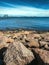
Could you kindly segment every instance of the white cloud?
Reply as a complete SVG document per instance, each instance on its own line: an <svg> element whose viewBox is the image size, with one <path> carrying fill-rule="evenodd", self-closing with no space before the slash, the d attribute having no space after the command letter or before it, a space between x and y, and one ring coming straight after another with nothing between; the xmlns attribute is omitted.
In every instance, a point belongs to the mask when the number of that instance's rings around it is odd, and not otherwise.
<svg viewBox="0 0 49 65"><path fill-rule="evenodd" d="M49 16L49 9L45 10L45 9L33 8L33 7L21 6L16 7L16 6L12 8L2 7L0 7L0 14L4 14L2 15L7 14L10 16ZM10 3L9 5L11 5Z"/></svg>

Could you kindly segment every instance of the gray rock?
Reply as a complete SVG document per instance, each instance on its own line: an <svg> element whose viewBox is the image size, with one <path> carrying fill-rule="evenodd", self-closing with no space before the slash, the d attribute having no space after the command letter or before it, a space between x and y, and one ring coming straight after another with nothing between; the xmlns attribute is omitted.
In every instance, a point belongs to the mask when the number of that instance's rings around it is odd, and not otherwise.
<svg viewBox="0 0 49 65"><path fill-rule="evenodd" d="M25 47L22 43L18 42L13 42L15 43L10 43L6 52L5 53L4 57L4 61L6 64L7 65L24 65L30 63L33 59L34 61L34 56L32 52Z"/></svg>

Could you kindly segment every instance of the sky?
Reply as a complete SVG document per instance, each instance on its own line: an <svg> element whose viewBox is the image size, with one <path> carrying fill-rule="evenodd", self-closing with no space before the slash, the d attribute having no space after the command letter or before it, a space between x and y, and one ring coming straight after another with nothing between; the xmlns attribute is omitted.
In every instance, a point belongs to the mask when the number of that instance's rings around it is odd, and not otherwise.
<svg viewBox="0 0 49 65"><path fill-rule="evenodd" d="M41 17L49 17L49 0L0 0L0 16L6 15L11 16L21 16L19 17L24 16L26 16L31 17L29 16L34 17L34 16Z"/></svg>

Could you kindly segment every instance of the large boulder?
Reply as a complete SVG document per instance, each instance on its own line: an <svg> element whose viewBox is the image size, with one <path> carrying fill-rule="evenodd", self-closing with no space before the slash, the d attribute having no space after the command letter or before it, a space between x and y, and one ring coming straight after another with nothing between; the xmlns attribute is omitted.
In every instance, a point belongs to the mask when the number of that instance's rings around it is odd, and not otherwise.
<svg viewBox="0 0 49 65"><path fill-rule="evenodd" d="M38 62L38 65L49 65L49 51L37 48L35 48L33 49L34 53L34 54Z"/></svg>
<svg viewBox="0 0 49 65"><path fill-rule="evenodd" d="M33 59L34 61L34 56L32 52L25 47L22 43L18 42L13 42L15 43L10 43L7 49L7 50L4 54L4 61L6 64L7 65L24 65L30 63Z"/></svg>

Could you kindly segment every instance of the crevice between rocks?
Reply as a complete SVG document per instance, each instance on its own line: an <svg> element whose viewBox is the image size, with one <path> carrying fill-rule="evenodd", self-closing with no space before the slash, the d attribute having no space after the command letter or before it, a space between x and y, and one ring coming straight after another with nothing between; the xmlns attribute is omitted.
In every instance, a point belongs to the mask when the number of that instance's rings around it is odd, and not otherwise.
<svg viewBox="0 0 49 65"><path fill-rule="evenodd" d="M42 62L44 61L40 58L39 54L37 54L32 48L32 51L34 55L35 59L30 63L27 65L49 65L49 64Z"/></svg>
<svg viewBox="0 0 49 65"><path fill-rule="evenodd" d="M7 48L6 47L2 47L4 48L0 49L0 65L5 65L7 64L3 61L4 59L4 53L6 52Z"/></svg>

